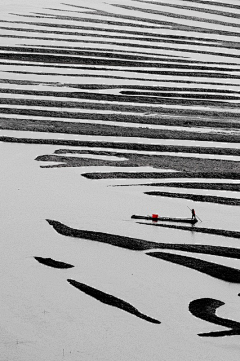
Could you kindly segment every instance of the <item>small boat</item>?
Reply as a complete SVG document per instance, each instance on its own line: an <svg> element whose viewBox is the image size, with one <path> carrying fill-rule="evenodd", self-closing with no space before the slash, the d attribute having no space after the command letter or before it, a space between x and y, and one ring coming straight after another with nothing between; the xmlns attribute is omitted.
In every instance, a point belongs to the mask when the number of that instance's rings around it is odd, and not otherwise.
<svg viewBox="0 0 240 361"><path fill-rule="evenodd" d="M163 217L159 217L155 215L151 216L144 216L136 215L132 215L131 218L134 219L142 219L156 221L172 222L187 223L194 224L198 222L197 218L177 218Z"/></svg>

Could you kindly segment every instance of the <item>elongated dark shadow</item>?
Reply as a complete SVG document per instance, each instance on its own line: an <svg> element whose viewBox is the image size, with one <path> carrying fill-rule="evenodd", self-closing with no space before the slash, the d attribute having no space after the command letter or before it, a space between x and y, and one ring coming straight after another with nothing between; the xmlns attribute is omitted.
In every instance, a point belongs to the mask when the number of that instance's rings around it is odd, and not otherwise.
<svg viewBox="0 0 240 361"><path fill-rule="evenodd" d="M221 318L216 315L216 309L225 304L224 302L215 299L207 298L202 298L195 300L191 301L189 305L189 311L196 317L201 319L212 323L230 328L230 330L223 331L219 331L207 333L200 333L199 336L204 337L218 337L234 335L240 335L240 323L232 320Z"/></svg>
<svg viewBox="0 0 240 361"><path fill-rule="evenodd" d="M180 265L187 267L208 275L213 277L227 282L236 283L240 283L240 270L233 268L214 263L195 258L191 257L162 252L153 252L149 253L146 253L147 255Z"/></svg>
<svg viewBox="0 0 240 361"><path fill-rule="evenodd" d="M74 229L67 226L57 221L51 220L46 221L53 227L55 231L62 235L67 236L90 240L108 244L115 246L124 248L135 251L138 250L140 251L154 249L168 249L182 251L186 252L207 254L212 255L224 257L240 259L240 249L228 247L206 245L192 244L182 244L164 243L150 242L145 240L116 235L100 232L80 230ZM192 229L188 227L190 230Z"/></svg>
<svg viewBox="0 0 240 361"><path fill-rule="evenodd" d="M66 280L73 286L77 288L81 291L94 298L101 302L111 306L119 308L140 318L152 323L158 324L162 323L161 322L146 315L138 311L135 307L128 303L116 297L109 294L103 292L87 285L76 281L71 279Z"/></svg>
<svg viewBox="0 0 240 361"><path fill-rule="evenodd" d="M73 265L63 262L54 260L50 258L36 257L34 257L38 262L44 264L44 265L56 268L65 269L74 267Z"/></svg>

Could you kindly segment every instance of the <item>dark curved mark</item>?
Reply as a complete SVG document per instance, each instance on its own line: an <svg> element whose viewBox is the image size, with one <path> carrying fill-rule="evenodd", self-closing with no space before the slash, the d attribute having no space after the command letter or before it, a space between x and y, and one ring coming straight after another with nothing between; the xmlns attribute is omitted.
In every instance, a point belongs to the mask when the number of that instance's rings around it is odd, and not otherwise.
<svg viewBox="0 0 240 361"><path fill-rule="evenodd" d="M233 268L214 263L191 257L179 255L171 253L159 252L148 252L146 254L152 257L157 258L189 268L210 276L227 282L234 283L240 283L240 270Z"/></svg>
<svg viewBox="0 0 240 361"><path fill-rule="evenodd" d="M195 300L191 301L189 305L189 311L196 317L201 319L205 321L211 322L211 323L231 328L231 330L223 331L219 331L207 333L202 333L198 336L205 337L218 337L234 335L240 335L240 323L238 322L223 318L217 316L216 313L217 308L222 307L225 303L221 301L215 299L207 298L202 298Z"/></svg>
<svg viewBox="0 0 240 361"><path fill-rule="evenodd" d="M157 191L150 191L148 192L144 192L144 194L148 194L149 195L166 197L177 198L190 199L197 202L206 202L222 204L235 206L239 206L240 204L240 200L235 198L205 195L186 194L178 193L163 192Z"/></svg>
<svg viewBox="0 0 240 361"><path fill-rule="evenodd" d="M54 260L50 258L36 257L34 257L38 262L51 267L62 269L66 269L74 267L73 265L63 262Z"/></svg>
<svg viewBox="0 0 240 361"><path fill-rule="evenodd" d="M142 224L157 227L169 228L176 229L193 232L205 233L214 235L218 235L226 237L236 238L240 239L240 232L238 231L232 231L221 229L206 228L200 227L189 227L185 226L175 225L152 223L137 222L138 224ZM228 257L232 258L231 251L230 253L223 254ZM214 253L207 252L206 253L210 254L219 255L223 255L219 253L215 253L215 250ZM197 252L194 250L190 252ZM201 253L205 253L206 252L201 252ZM238 256L235 258L239 258Z"/></svg>
<svg viewBox="0 0 240 361"><path fill-rule="evenodd" d="M146 315L142 313L133 306L125 301L120 299L116 297L84 284L71 279L66 280L73 286L75 287L86 294L92 297L105 304L122 309L122 310L134 315L149 322L157 324L160 324L161 322Z"/></svg>

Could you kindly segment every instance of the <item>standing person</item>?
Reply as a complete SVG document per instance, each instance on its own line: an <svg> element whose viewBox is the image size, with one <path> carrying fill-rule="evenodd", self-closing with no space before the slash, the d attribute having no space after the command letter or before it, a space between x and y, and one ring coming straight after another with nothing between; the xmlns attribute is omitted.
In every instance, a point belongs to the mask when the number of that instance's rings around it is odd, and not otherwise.
<svg viewBox="0 0 240 361"><path fill-rule="evenodd" d="M194 209L191 210L192 214L192 219L195 219L196 218L196 214Z"/></svg>

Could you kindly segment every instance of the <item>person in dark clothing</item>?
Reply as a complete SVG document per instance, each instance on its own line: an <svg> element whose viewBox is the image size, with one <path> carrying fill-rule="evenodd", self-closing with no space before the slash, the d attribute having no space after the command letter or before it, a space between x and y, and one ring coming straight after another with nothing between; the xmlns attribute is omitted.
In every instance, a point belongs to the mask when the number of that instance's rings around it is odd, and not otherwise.
<svg viewBox="0 0 240 361"><path fill-rule="evenodd" d="M192 214L192 219L195 219L196 218L196 214L194 209L191 210Z"/></svg>

